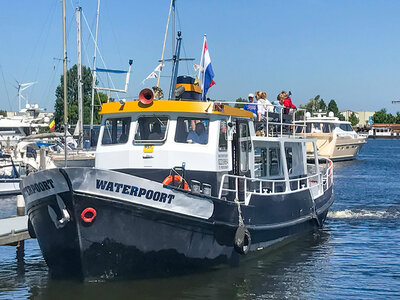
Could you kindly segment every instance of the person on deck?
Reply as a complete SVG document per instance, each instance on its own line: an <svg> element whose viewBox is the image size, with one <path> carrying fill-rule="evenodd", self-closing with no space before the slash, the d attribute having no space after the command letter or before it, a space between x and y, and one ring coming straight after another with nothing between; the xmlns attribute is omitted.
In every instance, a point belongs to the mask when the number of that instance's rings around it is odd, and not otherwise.
<svg viewBox="0 0 400 300"><path fill-rule="evenodd" d="M267 93L263 91L257 91L256 93L256 97L258 105L258 121L265 120L266 116L265 117L266 112L273 112L273 106L270 101L265 97L267 97Z"/></svg>
<svg viewBox="0 0 400 300"><path fill-rule="evenodd" d="M246 103L243 108L245 110L249 111L253 113L254 118L256 118L258 114L257 105L258 104L254 103L254 94L250 93L248 96L248 99L249 103Z"/></svg>
<svg viewBox="0 0 400 300"><path fill-rule="evenodd" d="M285 92L287 91L282 91L281 94L282 94L284 99L283 101L283 105L285 108L285 113L288 114L290 113L290 109L297 109L297 108L292 102L289 93Z"/></svg>

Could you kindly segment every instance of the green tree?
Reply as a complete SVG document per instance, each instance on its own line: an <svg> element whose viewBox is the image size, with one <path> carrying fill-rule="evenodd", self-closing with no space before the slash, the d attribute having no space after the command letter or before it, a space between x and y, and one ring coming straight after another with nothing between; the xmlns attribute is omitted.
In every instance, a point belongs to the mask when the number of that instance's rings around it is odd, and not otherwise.
<svg viewBox="0 0 400 300"><path fill-rule="evenodd" d="M355 125L359 124L359 119L353 111L349 118L349 122L350 122L352 126L357 126Z"/></svg>
<svg viewBox="0 0 400 300"><path fill-rule="evenodd" d="M244 106L248 101L246 99L242 98L237 98L235 102L236 102L235 106L233 107L239 108L243 108Z"/></svg>
<svg viewBox="0 0 400 300"><path fill-rule="evenodd" d="M0 115L4 117L7 117L7 111L3 110L0 110Z"/></svg>
<svg viewBox="0 0 400 300"><path fill-rule="evenodd" d="M75 65L67 71L67 96L68 118L68 124L76 124L78 120L78 90L77 69L77 65ZM82 83L83 105L83 120L84 124L90 124L91 104L92 76L90 68L82 66ZM64 76L62 74L60 81L60 85L57 86L55 94L56 98L54 109L54 118L56 123L56 127L60 129L60 125L64 123L64 93L63 80ZM94 115L93 124L100 124L101 117L98 113L100 110L101 106L99 102L103 103L107 101L107 95L96 92L95 97Z"/></svg>
<svg viewBox="0 0 400 300"><path fill-rule="evenodd" d="M391 123L392 124L396 122L396 117L394 116L390 113L386 115L388 116L387 117L386 121L387 123Z"/></svg>
<svg viewBox="0 0 400 300"><path fill-rule="evenodd" d="M311 113L314 113L319 111L319 101L320 95L318 95L313 98L312 98L304 105L300 105L300 108L302 108Z"/></svg>
<svg viewBox="0 0 400 300"><path fill-rule="evenodd" d="M396 124L400 124L400 112L397 112L396 117L396 121L395 122Z"/></svg>
<svg viewBox="0 0 400 300"><path fill-rule="evenodd" d="M326 112L327 110L327 106L323 99L322 98L319 102L319 110L323 111L321 112Z"/></svg>
<svg viewBox="0 0 400 300"><path fill-rule="evenodd" d="M329 103L327 108L328 112L333 112L335 117L337 117L340 119L338 120L344 121L345 119L345 118L340 112L336 103L334 99L331 99Z"/></svg>
<svg viewBox="0 0 400 300"><path fill-rule="evenodd" d="M387 123L387 116L386 109L382 109L378 111L372 116L373 123Z"/></svg>

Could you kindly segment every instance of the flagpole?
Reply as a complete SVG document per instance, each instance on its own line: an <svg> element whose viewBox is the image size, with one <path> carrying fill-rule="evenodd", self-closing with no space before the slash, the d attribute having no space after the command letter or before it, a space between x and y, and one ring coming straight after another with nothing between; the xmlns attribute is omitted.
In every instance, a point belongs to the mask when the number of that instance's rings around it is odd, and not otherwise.
<svg viewBox="0 0 400 300"><path fill-rule="evenodd" d="M206 34L204 34L203 45L202 53L201 57L201 61L200 65L201 67L200 71L202 75L201 76L200 81L201 79L201 85L202 95L201 99L205 98L204 97L204 78L205 74L204 63L204 55L206 40Z"/></svg>
<svg viewBox="0 0 400 300"><path fill-rule="evenodd" d="M170 23L170 19L172 7L175 0L171 0L171 2L167 22L164 39L162 52L161 59L160 58L161 63L163 63L165 48L167 36L169 24ZM160 68L159 72L158 70L157 87L159 87L160 80L162 68Z"/></svg>
<svg viewBox="0 0 400 300"><path fill-rule="evenodd" d="M201 76L203 64L204 54L204 48L205 44L204 42L206 38L206 34L204 34L203 41L202 51L201 53L200 66L198 76L201 81Z"/></svg>

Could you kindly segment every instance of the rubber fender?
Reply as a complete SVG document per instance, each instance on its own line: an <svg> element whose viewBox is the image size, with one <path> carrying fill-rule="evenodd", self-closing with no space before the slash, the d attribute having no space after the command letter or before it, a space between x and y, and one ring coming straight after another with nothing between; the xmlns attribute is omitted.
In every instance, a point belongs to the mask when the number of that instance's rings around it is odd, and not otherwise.
<svg viewBox="0 0 400 300"><path fill-rule="evenodd" d="M234 248L239 254L246 255L250 249L251 243L251 236L249 231L243 226L239 226L236 231L235 235L234 244Z"/></svg>

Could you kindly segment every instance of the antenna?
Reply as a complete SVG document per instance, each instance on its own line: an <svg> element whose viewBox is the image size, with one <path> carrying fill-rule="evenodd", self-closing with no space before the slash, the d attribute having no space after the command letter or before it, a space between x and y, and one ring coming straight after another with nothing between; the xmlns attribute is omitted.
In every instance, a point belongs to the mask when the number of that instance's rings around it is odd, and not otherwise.
<svg viewBox="0 0 400 300"><path fill-rule="evenodd" d="M20 83L17 81L16 81L18 86L15 86L16 90L17 88L17 93L19 105L19 110L21 110L21 101L22 99L25 100L25 105L29 104L28 103L28 99L22 95L22 91L26 90L28 88L37 83L37 82L24 83Z"/></svg>

